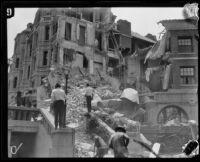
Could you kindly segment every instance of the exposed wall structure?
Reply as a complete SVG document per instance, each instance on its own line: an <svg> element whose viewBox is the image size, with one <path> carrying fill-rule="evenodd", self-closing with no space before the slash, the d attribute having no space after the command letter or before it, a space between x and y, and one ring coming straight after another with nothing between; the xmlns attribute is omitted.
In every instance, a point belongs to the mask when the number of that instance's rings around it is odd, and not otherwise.
<svg viewBox="0 0 200 162"><path fill-rule="evenodd" d="M161 22L166 29L169 34L169 38L167 40L168 44L167 51L169 54L170 60L172 64L170 77L172 81L169 84L169 88L167 92L155 92L151 94L151 100L149 100L145 103L148 114L148 123L155 124L161 122L166 122L170 120L177 119L182 121L180 122L184 122L185 118L188 120L195 120L198 124L198 101L197 97L198 79L198 42L196 38L198 34L198 27L184 20L163 20ZM173 109L175 112L171 114L175 116L168 117L167 113ZM159 115L162 111L162 116L159 117Z"/></svg>
<svg viewBox="0 0 200 162"><path fill-rule="evenodd" d="M84 69L91 74L96 74L96 69L106 72L107 68L106 54L108 50L108 45L107 31L103 29L114 21L114 16L111 12L111 8L71 8L73 9L65 8L42 8L37 11L33 24L29 23L26 30L23 31L16 36L15 43L15 48L13 56L13 63L9 75L9 85L8 89L9 93L9 98L13 98L18 90L23 92L29 88L36 88L41 84L41 80L48 75L50 71L50 67L60 65L68 66L74 59L73 67L79 67Z"/></svg>

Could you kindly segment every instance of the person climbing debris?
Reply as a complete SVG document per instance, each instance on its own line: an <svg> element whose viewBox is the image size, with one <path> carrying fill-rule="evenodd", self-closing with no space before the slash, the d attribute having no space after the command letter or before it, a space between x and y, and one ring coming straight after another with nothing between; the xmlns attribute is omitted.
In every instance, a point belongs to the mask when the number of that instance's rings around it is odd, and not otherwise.
<svg viewBox="0 0 200 162"><path fill-rule="evenodd" d="M115 129L115 134L112 135L109 142L109 148L112 149L113 149L114 155L114 157L128 157L128 149L127 147L129 143L129 138L127 134L126 133L126 129L122 126L117 126Z"/></svg>
<svg viewBox="0 0 200 162"><path fill-rule="evenodd" d="M94 138L94 142L95 140L94 144L94 148L95 156L93 157L102 158L103 158L105 154L106 155L108 152L108 147L104 141L100 136L95 135Z"/></svg>
<svg viewBox="0 0 200 162"><path fill-rule="evenodd" d="M65 106L65 101L67 98L63 89L61 89L61 86L58 82L55 86L55 89L52 90L51 97L51 103L53 103L55 118L55 129L57 129L59 124L59 128L63 128L63 117Z"/></svg>
<svg viewBox="0 0 200 162"><path fill-rule="evenodd" d="M94 94L94 90L89 84L88 82L86 85L86 90L85 94L87 105L88 113L90 113L92 108L91 106L91 102L93 98Z"/></svg>

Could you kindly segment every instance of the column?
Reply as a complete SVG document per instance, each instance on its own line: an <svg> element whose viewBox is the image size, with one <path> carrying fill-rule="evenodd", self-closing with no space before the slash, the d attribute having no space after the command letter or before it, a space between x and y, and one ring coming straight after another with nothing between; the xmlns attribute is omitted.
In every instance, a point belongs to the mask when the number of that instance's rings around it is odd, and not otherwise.
<svg viewBox="0 0 200 162"><path fill-rule="evenodd" d="M8 128L8 158L11 158L12 156L10 149L11 138L11 134L12 130Z"/></svg>
<svg viewBox="0 0 200 162"><path fill-rule="evenodd" d="M94 65L93 60L89 60L89 73L92 74L94 73Z"/></svg>
<svg viewBox="0 0 200 162"><path fill-rule="evenodd" d="M75 130L70 128L68 128L64 130L59 130L52 132L52 148L50 150L50 157L74 157L75 134Z"/></svg>

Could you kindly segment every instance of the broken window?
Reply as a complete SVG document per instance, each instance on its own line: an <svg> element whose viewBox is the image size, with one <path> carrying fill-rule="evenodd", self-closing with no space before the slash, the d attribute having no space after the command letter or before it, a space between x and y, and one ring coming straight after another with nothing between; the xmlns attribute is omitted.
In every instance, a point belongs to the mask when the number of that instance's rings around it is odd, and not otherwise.
<svg viewBox="0 0 200 162"><path fill-rule="evenodd" d="M36 56L34 56L33 61L33 70L35 70L36 62Z"/></svg>
<svg viewBox="0 0 200 162"><path fill-rule="evenodd" d="M57 22L53 24L53 35L57 32L58 24Z"/></svg>
<svg viewBox="0 0 200 162"><path fill-rule="evenodd" d="M180 83L183 84L195 84L196 83L195 80L195 67L180 67Z"/></svg>
<svg viewBox="0 0 200 162"><path fill-rule="evenodd" d="M46 27L45 25L45 40L49 40L49 33L50 29L48 24Z"/></svg>
<svg viewBox="0 0 200 162"><path fill-rule="evenodd" d="M72 49L68 49L64 48L63 61L64 66L65 64L69 64L68 63L73 61L73 56L74 50Z"/></svg>
<svg viewBox="0 0 200 162"><path fill-rule="evenodd" d="M57 63L57 59L58 47L56 45L54 55L54 62Z"/></svg>
<svg viewBox="0 0 200 162"><path fill-rule="evenodd" d="M168 122L175 120L177 120L182 123L182 122L184 123L188 121L188 117L186 113L180 108L176 106L168 106L164 108L163 108L159 114L158 115L158 123L162 124L166 124Z"/></svg>
<svg viewBox="0 0 200 162"><path fill-rule="evenodd" d="M65 12L65 15L70 17L74 17L75 18L80 19L81 15L80 17L80 13L78 13L77 9L75 10L69 10Z"/></svg>
<svg viewBox="0 0 200 162"><path fill-rule="evenodd" d="M30 76L30 66L28 66L27 77L28 80Z"/></svg>
<svg viewBox="0 0 200 162"><path fill-rule="evenodd" d="M30 47L29 56L31 56L32 48L32 43L30 43Z"/></svg>
<svg viewBox="0 0 200 162"><path fill-rule="evenodd" d="M17 58L16 61L15 68L19 68L19 58Z"/></svg>
<svg viewBox="0 0 200 162"><path fill-rule="evenodd" d="M34 88L34 81L32 81L31 84L32 88Z"/></svg>
<svg viewBox="0 0 200 162"><path fill-rule="evenodd" d="M44 51L43 54L43 64L41 65L47 65L47 61L48 51Z"/></svg>
<svg viewBox="0 0 200 162"><path fill-rule="evenodd" d="M15 77L13 83L13 88L16 88L17 86L17 77Z"/></svg>
<svg viewBox="0 0 200 162"><path fill-rule="evenodd" d="M115 50L115 45L114 38L118 46L119 44L120 38L119 34L116 35L115 33L114 37L110 35L109 34L109 39L108 37L109 41L108 44L109 42L108 48L113 50L114 48Z"/></svg>
<svg viewBox="0 0 200 162"><path fill-rule="evenodd" d="M71 40L71 23L66 22L65 25L65 40Z"/></svg>
<svg viewBox="0 0 200 162"><path fill-rule="evenodd" d="M41 85L43 81L42 81L45 77L46 76L41 76Z"/></svg>
<svg viewBox="0 0 200 162"><path fill-rule="evenodd" d="M88 68L88 60L84 54L83 59L83 68Z"/></svg>
<svg viewBox="0 0 200 162"><path fill-rule="evenodd" d="M147 68L147 63L144 64L144 59L143 59L141 60L140 61L140 74L141 78L143 76L145 76L145 72Z"/></svg>
<svg viewBox="0 0 200 162"><path fill-rule="evenodd" d="M80 45L85 45L85 32L86 28L83 26L78 26L80 27L80 31L79 40Z"/></svg>
<svg viewBox="0 0 200 162"><path fill-rule="evenodd" d="M102 33L96 31L95 33L95 37L98 42L97 47L99 50L102 50Z"/></svg>
<svg viewBox="0 0 200 162"><path fill-rule="evenodd" d="M193 51L192 44L192 37L178 37L178 52L192 52Z"/></svg>
<svg viewBox="0 0 200 162"><path fill-rule="evenodd" d="M82 12L82 19L84 19L88 21L93 22L93 13L91 12L86 11Z"/></svg>
<svg viewBox="0 0 200 162"><path fill-rule="evenodd" d="M35 47L37 47L38 39L38 33L36 33L35 36L35 42L34 43Z"/></svg>

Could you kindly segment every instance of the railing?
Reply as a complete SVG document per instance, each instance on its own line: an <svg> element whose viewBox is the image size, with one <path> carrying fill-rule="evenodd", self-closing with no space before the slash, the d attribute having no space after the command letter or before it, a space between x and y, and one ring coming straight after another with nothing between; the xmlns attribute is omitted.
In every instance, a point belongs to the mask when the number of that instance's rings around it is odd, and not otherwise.
<svg viewBox="0 0 200 162"><path fill-rule="evenodd" d="M53 117L52 113L51 115L49 111L48 113L49 110L41 108L40 111L42 115L42 120L41 121L43 125L46 129L49 135L50 134L55 130L55 128L53 123L54 122L50 120L54 118ZM48 117L51 116L52 116L52 117Z"/></svg>
<svg viewBox="0 0 200 162"><path fill-rule="evenodd" d="M39 114L40 111L38 109L34 108L30 108L19 106L21 107L13 106L8 106L8 120L18 120L31 121L31 118L35 119L36 115Z"/></svg>

